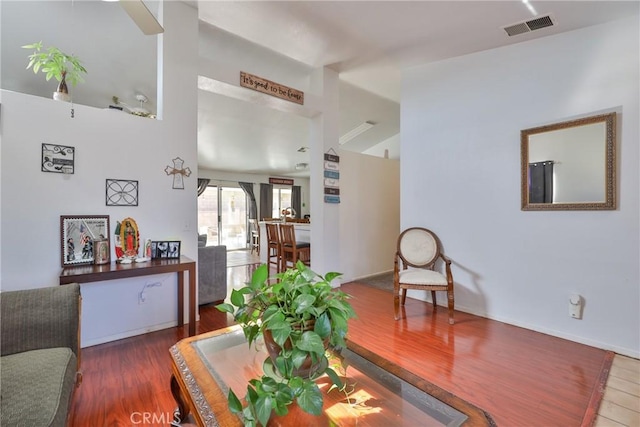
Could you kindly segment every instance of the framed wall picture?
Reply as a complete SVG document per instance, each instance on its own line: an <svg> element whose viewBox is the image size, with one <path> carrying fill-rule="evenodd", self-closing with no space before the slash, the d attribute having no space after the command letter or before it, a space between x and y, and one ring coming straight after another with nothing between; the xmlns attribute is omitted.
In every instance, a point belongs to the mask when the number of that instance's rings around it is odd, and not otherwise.
<svg viewBox="0 0 640 427"><path fill-rule="evenodd" d="M152 259L164 258L175 259L180 259L180 251L181 241L151 241L151 255Z"/></svg>
<svg viewBox="0 0 640 427"><path fill-rule="evenodd" d="M79 215L77 216L60 216L60 223L61 266L65 267L82 264L93 263L95 259L94 248L94 241L99 240L106 240L109 248L109 232L110 228L109 221L109 216L94 215L90 216Z"/></svg>

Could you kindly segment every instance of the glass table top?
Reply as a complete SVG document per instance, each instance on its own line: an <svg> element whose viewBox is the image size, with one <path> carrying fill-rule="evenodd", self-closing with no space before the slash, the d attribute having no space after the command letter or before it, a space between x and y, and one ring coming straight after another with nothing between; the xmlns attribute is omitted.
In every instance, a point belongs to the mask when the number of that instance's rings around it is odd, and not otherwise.
<svg viewBox="0 0 640 427"><path fill-rule="evenodd" d="M342 350L341 355L346 363L346 369L342 370L334 368L347 384L346 393L335 389L329 390L332 383L326 376L316 380L323 393L324 402L323 415L316 417L303 413L304 421L295 417L291 420L272 418L269 424L278 426L295 425L339 426L471 426L495 426L490 416L478 408L419 378L363 348L349 342L348 348ZM240 327L232 327L223 331L191 338L188 344L203 368L198 370L197 376L202 376L204 370L219 389L215 400L226 399L230 388L241 398L245 396L248 380L262 375L262 364L268 356L263 344L259 342L250 349ZM209 408L207 401L213 400L211 390L190 390L199 407ZM216 425L214 411L204 411L213 422L204 425ZM192 376L187 366L184 371ZM199 381L192 381L196 388Z"/></svg>

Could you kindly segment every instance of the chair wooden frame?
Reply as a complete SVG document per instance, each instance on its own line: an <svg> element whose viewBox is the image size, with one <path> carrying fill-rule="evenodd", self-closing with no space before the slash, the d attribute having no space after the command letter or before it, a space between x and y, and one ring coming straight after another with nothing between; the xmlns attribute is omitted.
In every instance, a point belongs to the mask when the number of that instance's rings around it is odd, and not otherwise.
<svg viewBox="0 0 640 427"><path fill-rule="evenodd" d="M279 227L280 233L281 255L281 271L286 270L288 262L291 262L294 267L298 260L310 266L310 244L305 242L306 243L297 242L295 236L295 229L293 224L280 224Z"/></svg>
<svg viewBox="0 0 640 427"><path fill-rule="evenodd" d="M404 306L406 299L406 291L409 289L431 291L432 301L434 309L437 307L436 295L436 291L447 291L448 305L449 323L454 325L454 296L453 279L451 271L451 260L444 256L441 247L441 243L437 235L430 230L420 227L413 227L403 231L398 238L394 264L394 312L395 320L400 320L400 305ZM446 285L440 284L418 283L404 283L400 281L400 274L401 270L406 270L410 267L418 269L425 269L433 271L438 258L445 262ZM411 262L408 255L402 251L403 240L408 233L417 233L424 233L424 237L433 239L433 243L435 248L431 257L420 262ZM400 293L402 293L402 297L400 300Z"/></svg>
<svg viewBox="0 0 640 427"><path fill-rule="evenodd" d="M277 273L281 272L280 271L281 261L281 249L280 236L278 228L278 224L272 223L265 223L266 229L267 247L267 264L270 268L271 264L275 265Z"/></svg>

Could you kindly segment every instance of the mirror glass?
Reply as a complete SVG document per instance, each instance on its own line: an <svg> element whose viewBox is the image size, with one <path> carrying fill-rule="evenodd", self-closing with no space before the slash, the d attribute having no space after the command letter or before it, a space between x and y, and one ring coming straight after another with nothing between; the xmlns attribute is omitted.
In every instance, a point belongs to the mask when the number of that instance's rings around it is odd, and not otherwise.
<svg viewBox="0 0 640 427"><path fill-rule="evenodd" d="M615 124L616 112L607 114L594 116L527 129L521 131L522 189L522 210L615 210Z"/></svg>

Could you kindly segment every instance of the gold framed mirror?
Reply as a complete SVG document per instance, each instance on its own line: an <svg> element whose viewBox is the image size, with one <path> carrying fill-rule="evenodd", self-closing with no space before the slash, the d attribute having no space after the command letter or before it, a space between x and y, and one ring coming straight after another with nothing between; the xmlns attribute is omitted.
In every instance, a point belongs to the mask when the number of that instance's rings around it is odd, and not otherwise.
<svg viewBox="0 0 640 427"><path fill-rule="evenodd" d="M613 112L521 130L521 210L616 210L616 167L615 162L616 140L615 133L617 113Z"/></svg>

